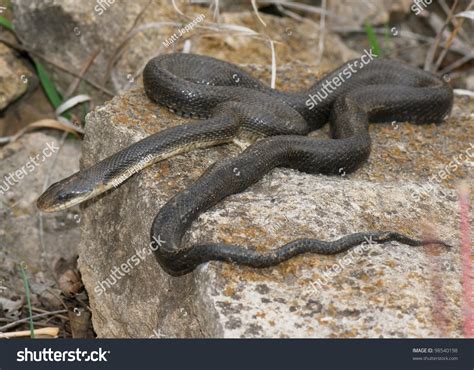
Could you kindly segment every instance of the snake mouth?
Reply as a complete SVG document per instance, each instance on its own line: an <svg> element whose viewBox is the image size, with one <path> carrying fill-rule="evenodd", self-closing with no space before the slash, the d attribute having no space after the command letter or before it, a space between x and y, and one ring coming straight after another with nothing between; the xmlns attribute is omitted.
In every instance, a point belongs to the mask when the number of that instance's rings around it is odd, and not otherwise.
<svg viewBox="0 0 474 370"><path fill-rule="evenodd" d="M71 178L68 178L51 185L37 200L37 208L44 212L55 212L63 210L78 204L94 196L96 192L92 189L78 189L71 180Z"/></svg>

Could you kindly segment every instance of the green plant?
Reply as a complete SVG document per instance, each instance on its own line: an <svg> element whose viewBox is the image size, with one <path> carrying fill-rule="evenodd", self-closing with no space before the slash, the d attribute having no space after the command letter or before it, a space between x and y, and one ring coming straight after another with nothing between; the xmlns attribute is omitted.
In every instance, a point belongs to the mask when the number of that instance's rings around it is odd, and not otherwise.
<svg viewBox="0 0 474 370"><path fill-rule="evenodd" d="M43 65L36 59L32 58L39 79L42 87L47 97L52 105L55 109L61 105L63 101L61 96L49 77ZM0 15L0 25L6 28L14 33L14 29L12 23L4 17ZM69 119L71 118L69 114L63 112L63 116Z"/></svg>
<svg viewBox="0 0 474 370"><path fill-rule="evenodd" d="M382 51L379 45L375 30L374 29L370 24L366 23L365 24L365 30L368 38L369 44L372 50L378 57L382 56Z"/></svg>

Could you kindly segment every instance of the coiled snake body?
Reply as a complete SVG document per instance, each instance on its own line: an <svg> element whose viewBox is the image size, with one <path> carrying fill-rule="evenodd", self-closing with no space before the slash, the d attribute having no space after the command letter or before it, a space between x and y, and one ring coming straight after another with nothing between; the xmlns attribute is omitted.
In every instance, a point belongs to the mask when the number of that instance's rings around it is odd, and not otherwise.
<svg viewBox="0 0 474 370"><path fill-rule="evenodd" d="M194 183L168 201L155 217L151 230L157 262L171 275L184 275L203 262L215 260L257 267L270 267L302 253L336 254L362 243L368 238L375 242L396 241L414 246L435 242L446 245L440 241L420 241L395 232L369 232L352 234L330 242L313 239L297 240L267 252L260 252L240 246L210 243L183 248L181 242L183 235L197 217L229 195L243 191L275 167L281 166L311 173L338 174L342 167L346 173L356 170L369 156L371 145L368 129L368 122L410 121L421 124L441 121L452 110L452 89L442 80L431 74L398 62L383 60L374 60L353 74L317 104L309 104L309 96L318 93L331 81L358 61L349 61L320 80L306 91L287 93L269 88L234 65L210 57L188 54L170 54L151 59L142 73L146 95L153 101L187 117L202 118L198 121L161 131L51 186L38 200L38 207L45 211L57 211L82 202L115 186L140 169L174 155L194 149L230 142L243 130L265 136L237 156L215 163ZM332 139L324 140L307 137L308 133L323 126L329 120ZM155 245L161 239L163 244Z"/></svg>

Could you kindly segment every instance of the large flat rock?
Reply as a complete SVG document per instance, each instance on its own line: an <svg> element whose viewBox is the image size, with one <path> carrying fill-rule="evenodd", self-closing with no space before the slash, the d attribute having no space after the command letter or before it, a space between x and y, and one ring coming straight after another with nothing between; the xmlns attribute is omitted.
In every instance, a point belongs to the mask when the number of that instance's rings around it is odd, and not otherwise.
<svg viewBox="0 0 474 370"><path fill-rule="evenodd" d="M367 246L336 256L304 255L273 268L259 270L212 262L183 277L169 277L148 252L150 227L155 214L168 199L197 179L211 163L241 151L236 145L226 145L177 156L146 169L112 191L88 203L83 210L79 266L89 295L95 330L100 337L424 337L462 335L462 297L457 195L455 191L456 180L469 177L472 162L457 157L473 145L471 102L457 98L451 119L442 125L379 124L371 126L373 152L368 163L354 174L337 177L307 174L287 169L276 169L243 193L231 196L201 216L192 226L185 238L186 245L207 241L223 241L266 250L300 237L312 237L329 240L348 233L367 230L395 230L421 237L426 224L431 225L436 235L454 244L452 249L415 248L396 243ZM88 166L154 132L186 122L149 101L140 88L115 98L88 115L83 153L82 166ZM317 74L310 67L279 69L279 79L290 89L306 84ZM460 164L428 190L428 179L446 169L455 157ZM120 276L116 270L132 256L141 262ZM249 68L267 79L269 68Z"/></svg>

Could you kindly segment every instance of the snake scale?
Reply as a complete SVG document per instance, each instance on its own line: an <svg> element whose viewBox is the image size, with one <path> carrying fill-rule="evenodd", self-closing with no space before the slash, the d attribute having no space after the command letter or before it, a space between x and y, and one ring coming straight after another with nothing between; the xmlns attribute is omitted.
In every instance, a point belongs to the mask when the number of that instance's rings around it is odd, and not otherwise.
<svg viewBox="0 0 474 370"><path fill-rule="evenodd" d="M338 174L342 167L347 174L354 171L367 160L371 149L371 141L368 128L370 122L410 121L417 124L442 122L452 108L453 96L451 87L443 80L432 74L399 62L375 59L352 75L317 104L309 106L308 97L321 91L327 83L344 72L355 60L345 63L321 79L308 89L298 92L284 92L272 89L234 65L211 57L189 54L174 53L157 57L149 61L143 72L145 93L153 101L185 117L199 118L198 121L166 129L148 137L126 148L92 166L50 186L38 200L38 207L44 211L58 211L87 200L115 186L140 169L180 153L230 142L243 131L263 136L238 155L215 163L195 182L169 200L159 211L152 224L151 237L157 260L165 271L174 276L187 274L204 262L215 260L261 268L273 266L303 253L336 254L362 243L369 238L376 243L395 241L412 246L418 246L433 243L448 245L439 240L419 240L394 232L386 231L366 232L351 234L334 241L307 239L296 240L274 249L264 252L240 246L217 243L205 243L184 248L181 243L185 232L199 215L228 196L243 191L256 182L275 167L286 167L309 173ZM329 121L331 138L326 140L307 137L308 133L321 127ZM163 245L156 245L158 239L164 241Z"/></svg>

